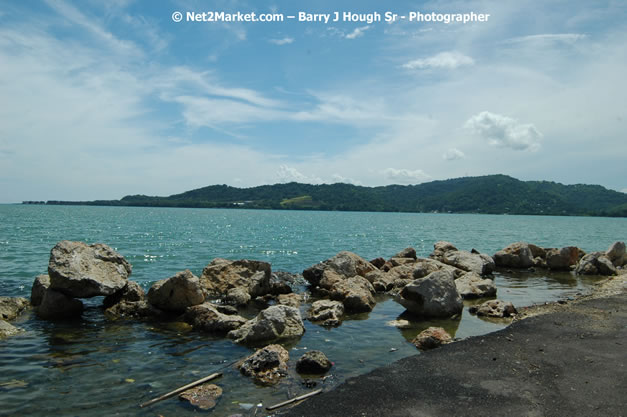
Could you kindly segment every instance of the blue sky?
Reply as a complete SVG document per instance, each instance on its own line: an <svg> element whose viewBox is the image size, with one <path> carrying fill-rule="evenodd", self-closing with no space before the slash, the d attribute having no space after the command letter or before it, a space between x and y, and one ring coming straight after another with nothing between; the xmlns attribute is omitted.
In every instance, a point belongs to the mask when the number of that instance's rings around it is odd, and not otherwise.
<svg viewBox="0 0 627 417"><path fill-rule="evenodd" d="M627 22L627 4L622 1L470 1L394 2L391 6L379 1L170 1L122 0L111 1L29 0L0 3L0 203L55 199L75 200L116 199L128 194L167 195L212 184L226 184L243 187L289 181L316 183L346 182L364 185L411 184L438 179L502 173L526 180L549 180L567 183L595 183L627 193ZM213 22L173 22L174 11L244 13L373 13L490 13L489 21L472 23L398 22Z"/></svg>

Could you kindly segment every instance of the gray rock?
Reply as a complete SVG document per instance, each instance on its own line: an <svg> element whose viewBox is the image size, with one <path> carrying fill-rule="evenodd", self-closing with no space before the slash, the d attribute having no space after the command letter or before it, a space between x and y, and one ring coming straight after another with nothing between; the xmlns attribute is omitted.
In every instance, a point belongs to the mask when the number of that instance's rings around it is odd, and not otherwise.
<svg viewBox="0 0 627 417"><path fill-rule="evenodd" d="M320 300L313 303L308 313L308 319L313 322L317 322L324 326L337 326L341 323L340 319L344 312L344 306L340 301L324 300Z"/></svg>
<svg viewBox="0 0 627 417"><path fill-rule="evenodd" d="M451 317L462 312L463 306L463 302L456 288L454 275L451 271L441 270L432 273L423 278L417 279L406 285L401 291L399 301L408 311L416 315L427 317L439 317L444 318Z"/></svg>
<svg viewBox="0 0 627 417"><path fill-rule="evenodd" d="M105 309L105 314L108 318L113 320L134 318L132 319L147 319L158 318L161 316L165 315L162 311L150 304L146 300L134 301L122 300L117 303Z"/></svg>
<svg viewBox="0 0 627 417"><path fill-rule="evenodd" d="M514 268L527 268L534 265L534 257L528 243L522 242L516 242L495 253L493 258L496 266Z"/></svg>
<svg viewBox="0 0 627 417"><path fill-rule="evenodd" d="M210 303L205 303L194 306L188 308L185 313L185 321L190 324L196 330L214 333L228 333L229 331L237 329L247 322L246 319L236 314L225 314L218 311L217 306Z"/></svg>
<svg viewBox="0 0 627 417"><path fill-rule="evenodd" d="M604 252L592 252L585 255L579 262L574 273L582 275L603 275L608 276L617 274L617 270L611 261L606 256Z"/></svg>
<svg viewBox="0 0 627 417"><path fill-rule="evenodd" d="M191 405L200 410L206 411L212 409L216 406L218 399L222 396L223 390L215 384L205 383L185 391L179 395L179 400L187 402Z"/></svg>
<svg viewBox="0 0 627 417"><path fill-rule="evenodd" d="M470 272L455 280L456 287L458 292L462 298L466 299L486 297L491 297L496 295L497 291L496 285L494 283L492 279L485 279L476 273Z"/></svg>
<svg viewBox="0 0 627 417"><path fill-rule="evenodd" d="M379 270L373 271L366 274L365 278L371 283L373 287L376 292L386 292L391 290L394 286L394 281L397 277L393 274Z"/></svg>
<svg viewBox="0 0 627 417"><path fill-rule="evenodd" d="M469 309L470 313L480 316L490 317L495 318L504 318L512 316L518 313L517 311L511 302L505 302L501 300L490 300L478 306L473 306Z"/></svg>
<svg viewBox="0 0 627 417"><path fill-rule="evenodd" d="M333 365L332 363L323 352L317 350L313 350L306 353L300 357L296 364L296 372L304 374L323 374L329 371Z"/></svg>
<svg viewBox="0 0 627 417"><path fill-rule="evenodd" d="M465 274L467 272L460 269L450 265L444 263L434 259L424 258L419 258L413 265L411 279L417 279L425 277L433 272L444 270L452 272L456 278L457 278Z"/></svg>
<svg viewBox="0 0 627 417"><path fill-rule="evenodd" d="M299 310L295 308L283 305L275 305L261 311L254 319L248 321L239 328L228 333L228 337L234 339L236 343L254 344L259 343L267 343L275 341L297 338L303 335L305 331L304 325Z"/></svg>
<svg viewBox="0 0 627 417"><path fill-rule="evenodd" d="M0 320L0 339L1 339L12 336L17 334L21 331L20 330L12 325L3 320Z"/></svg>
<svg viewBox="0 0 627 417"><path fill-rule="evenodd" d="M480 275L484 275L491 274L495 267L495 262L489 255L480 253L481 254L476 254L466 251L448 251L439 259L444 263L450 265L467 272L474 272Z"/></svg>
<svg viewBox="0 0 627 417"><path fill-rule="evenodd" d="M21 297L0 297L0 320L4 320L9 321L13 320L23 311L30 305L28 299Z"/></svg>
<svg viewBox="0 0 627 417"><path fill-rule="evenodd" d="M450 343L452 340L452 338L448 332L441 327L430 327L418 334L412 341L412 342L418 349L425 350L433 349L439 347L444 344Z"/></svg>
<svg viewBox="0 0 627 417"><path fill-rule="evenodd" d="M294 285L299 281L303 281L302 276L283 271L277 271L272 273L270 279L269 284L270 286L269 293L273 295L288 294L293 292L292 285Z"/></svg>
<svg viewBox="0 0 627 417"><path fill-rule="evenodd" d="M376 292L373 287L366 278L359 276L355 276L337 283L332 287L330 297L335 300L342 301L346 311L351 312L368 312L372 310L376 304L373 294Z"/></svg>
<svg viewBox="0 0 627 417"><path fill-rule="evenodd" d="M579 258L579 250L577 247L569 246L558 249L556 248L547 249L545 254L546 266L552 270L560 270L569 271L573 265L577 265Z"/></svg>
<svg viewBox="0 0 627 417"><path fill-rule="evenodd" d="M79 300L70 297L49 287L45 293L41 303L36 310L38 316L44 319L60 319L71 318L80 316L83 310L83 303Z"/></svg>
<svg viewBox="0 0 627 417"><path fill-rule="evenodd" d="M235 287L237 288L232 288L228 290L224 300L227 304L231 304L237 306L244 306L248 304L252 298L248 291L248 289L244 287Z"/></svg>
<svg viewBox="0 0 627 417"><path fill-rule="evenodd" d="M612 244L606 252L606 256L613 264L613 265L618 267L627 264L627 255L625 242L617 241Z"/></svg>
<svg viewBox="0 0 627 417"><path fill-rule="evenodd" d="M417 259L416 249L409 247L400 252L393 256L393 258L404 258Z"/></svg>
<svg viewBox="0 0 627 417"><path fill-rule="evenodd" d="M88 245L82 242L60 241L51 251L48 269L48 274L50 278L50 288L63 293L71 297L84 298L111 295L124 287L132 270L131 265L118 253L108 246L103 244Z"/></svg>
<svg viewBox="0 0 627 417"><path fill-rule="evenodd" d="M252 377L255 382L262 385L273 385L279 382L279 379L287 375L287 363L289 359L289 354L287 350L279 345L269 345L257 350L255 353L244 360L239 367L241 373L247 376Z"/></svg>
<svg viewBox="0 0 627 417"><path fill-rule="evenodd" d="M155 282L149 290L147 296L148 302L159 309L168 311L183 312L188 307L200 304L204 302L204 297L203 292L200 286L199 278L193 275L188 269L177 274L172 277Z"/></svg>
<svg viewBox="0 0 627 417"><path fill-rule="evenodd" d="M459 250L451 243L446 241L439 241L434 244L434 250L430 255L429 257L438 260L446 253L450 251L455 251Z"/></svg>
<svg viewBox="0 0 627 417"><path fill-rule="evenodd" d="M377 269L374 265L357 255L351 252L343 251L331 258L309 268L303 271L303 277L313 286L318 286L323 277L323 273L327 270L331 270L343 278L349 278L358 275L364 277L367 273Z"/></svg>
<svg viewBox="0 0 627 417"><path fill-rule="evenodd" d="M234 261L220 258L216 258L204 268L200 280L202 287L208 296L223 297L227 295L231 289L239 288L250 295L250 299L268 294L271 290L271 267L269 263L255 260L236 260ZM242 293L241 290L236 293Z"/></svg>
<svg viewBox="0 0 627 417"><path fill-rule="evenodd" d="M41 304L45 291L49 288L50 284L50 278L47 274L43 274L36 277L33 283L31 291L31 306L37 306Z"/></svg>
<svg viewBox="0 0 627 417"><path fill-rule="evenodd" d="M143 289L137 282L131 281L127 281L127 285L123 288L115 293L104 298L103 303L104 308L108 308L123 301L130 302L134 302L141 301L145 300L146 295Z"/></svg>

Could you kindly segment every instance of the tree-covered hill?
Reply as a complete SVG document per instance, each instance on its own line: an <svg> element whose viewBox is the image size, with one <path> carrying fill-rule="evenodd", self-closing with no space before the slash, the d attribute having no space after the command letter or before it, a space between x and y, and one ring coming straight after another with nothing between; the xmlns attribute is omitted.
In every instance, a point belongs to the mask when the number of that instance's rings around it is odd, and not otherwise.
<svg viewBox="0 0 627 417"><path fill-rule="evenodd" d="M131 195L118 200L102 200L83 202L48 201L47 204L66 204L132 206L227 208L285 209L316 210L420 212L562 215L627 216L627 194L607 189L598 185L567 185L545 181L521 181L505 175L492 175L477 177L466 177L406 186L394 185L375 187L366 187L340 183L315 185L296 183L275 184L248 188L238 188L225 185L213 185L165 197L154 197L142 195Z"/></svg>

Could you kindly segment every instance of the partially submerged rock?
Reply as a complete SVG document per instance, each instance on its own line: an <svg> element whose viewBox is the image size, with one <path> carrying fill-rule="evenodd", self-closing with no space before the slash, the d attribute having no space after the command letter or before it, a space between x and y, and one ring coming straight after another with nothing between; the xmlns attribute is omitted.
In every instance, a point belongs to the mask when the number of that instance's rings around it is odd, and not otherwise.
<svg viewBox="0 0 627 417"><path fill-rule="evenodd" d="M562 270L569 271L571 267L577 265L579 258L579 248L572 246L568 246L559 249L555 248L547 249L545 255L546 263L546 267L552 270Z"/></svg>
<svg viewBox="0 0 627 417"><path fill-rule="evenodd" d="M445 344L452 342L452 338L448 332L441 327L429 327L417 335L411 342L419 349L424 350L433 349Z"/></svg>
<svg viewBox="0 0 627 417"><path fill-rule="evenodd" d="M287 362L289 359L289 352L280 345L272 344L259 349L253 354L244 360L239 367L241 373L245 375L253 378L256 383L263 385L273 385L279 382L281 378L287 375Z"/></svg>
<svg viewBox="0 0 627 417"><path fill-rule="evenodd" d="M132 281L128 281L125 287L115 293L104 298L103 302L103 306L106 308L110 307L123 301L128 302L135 302L145 300L146 293L141 286L136 282Z"/></svg>
<svg viewBox="0 0 627 417"><path fill-rule="evenodd" d="M68 296L51 288L48 288L43 297L41 304L37 307L36 312L38 316L44 319L60 319L71 318L80 316L83 310L83 303L79 300Z"/></svg>
<svg viewBox="0 0 627 417"><path fill-rule="evenodd" d="M248 321L239 328L228 333L228 337L233 339L238 343L252 344L263 343L295 338L302 336L305 331L304 325L298 309L283 305L275 305L261 311L254 319Z"/></svg>
<svg viewBox="0 0 627 417"><path fill-rule="evenodd" d="M373 296L375 290L365 277L358 276L343 280L337 283L332 287L330 297L335 300L342 301L346 311L353 312L368 312L372 310L376 304L376 302Z"/></svg>
<svg viewBox="0 0 627 417"><path fill-rule="evenodd" d="M579 262L575 270L576 274L585 275L602 275L609 276L618 274L616 268L604 252L593 252L584 256Z"/></svg>
<svg viewBox="0 0 627 417"><path fill-rule="evenodd" d="M462 312L463 306L463 302L456 288L454 275L451 271L441 270L432 273L425 277L413 281L401 290L399 301L407 310L416 315L427 317L451 317Z"/></svg>
<svg viewBox="0 0 627 417"><path fill-rule="evenodd" d="M43 274L36 277L33 283L31 291L31 306L38 306L41 304L45 291L49 288L50 284L50 278L47 274Z"/></svg>
<svg viewBox="0 0 627 417"><path fill-rule="evenodd" d="M197 408L204 411L213 409L216 405L218 400L222 395L223 391L220 387L214 384L207 383L192 388L183 392L184 393L179 394L179 400L188 402L188 403Z"/></svg>
<svg viewBox="0 0 627 417"><path fill-rule="evenodd" d="M369 262L354 253L346 251L342 251L333 257L311 267L303 271L303 277L313 286L319 285L325 271L330 270L334 272L339 276L343 278L349 278L358 275L363 277L369 272L373 271L377 268Z"/></svg>
<svg viewBox="0 0 627 417"><path fill-rule="evenodd" d="M4 320L8 321L13 320L23 311L30 305L28 299L21 297L0 297L0 320Z"/></svg>
<svg viewBox="0 0 627 417"><path fill-rule="evenodd" d="M236 314L225 314L219 311L216 306L210 303L205 303L194 306L188 308L185 313L185 321L190 324L196 330L214 333L228 333L229 331L237 329L247 322L246 319Z"/></svg>
<svg viewBox="0 0 627 417"><path fill-rule="evenodd" d="M518 313L517 311L511 302L505 302L501 300L490 300L478 306L473 306L469 308L470 313L475 314L478 316L482 316L496 318L503 318L510 317Z"/></svg>
<svg viewBox="0 0 627 417"><path fill-rule="evenodd" d="M466 299L486 297L491 297L496 295L497 291L496 285L495 285L493 280L484 278L478 274L473 272L470 272L455 280L456 287L458 292L462 298Z"/></svg>
<svg viewBox="0 0 627 417"><path fill-rule="evenodd" d="M340 318L344 313L344 306L340 301L320 300L313 303L308 313L308 319L313 322L316 322L324 326L337 326L341 324Z"/></svg>
<svg viewBox="0 0 627 417"><path fill-rule="evenodd" d="M176 274L172 277L155 282L148 292L147 299L149 303L162 310L177 312L183 312L188 307L200 304L204 302L204 297L203 292L200 286L199 278L193 275L189 270L185 270Z"/></svg>
<svg viewBox="0 0 627 417"><path fill-rule="evenodd" d="M50 288L63 293L71 297L84 298L110 295L125 287L132 268L125 258L110 247L104 244L99 244L88 245L82 242L60 241L51 251L48 269L48 274L50 278Z"/></svg>
<svg viewBox="0 0 627 417"><path fill-rule="evenodd" d="M201 285L207 296L218 297L222 297L229 296L239 304L247 297L242 294L247 294L249 300L268 294L271 290L270 277L271 279L271 267L269 263L260 261L243 259L244 260L229 260L220 258L216 258L204 268L200 280Z"/></svg>
<svg viewBox="0 0 627 417"><path fill-rule="evenodd" d="M121 301L105 309L105 314L108 318L113 320L134 318L135 319L146 319L157 318L165 315L164 312L147 302L146 300L134 301L121 300Z"/></svg>
<svg viewBox="0 0 627 417"><path fill-rule="evenodd" d="M532 250L530 248L528 243L524 242L517 242L509 245L505 248L495 253L493 257L496 266L500 267L519 268L528 268L534 265L534 258Z"/></svg>
<svg viewBox="0 0 627 417"><path fill-rule="evenodd" d="M296 372L304 374L323 374L329 371L333 365L332 363L323 352L317 350L313 350L306 353L300 357L296 364Z"/></svg>
<svg viewBox="0 0 627 417"><path fill-rule="evenodd" d="M0 339L1 339L15 335L19 333L20 331L19 329L10 324L4 320L0 320Z"/></svg>

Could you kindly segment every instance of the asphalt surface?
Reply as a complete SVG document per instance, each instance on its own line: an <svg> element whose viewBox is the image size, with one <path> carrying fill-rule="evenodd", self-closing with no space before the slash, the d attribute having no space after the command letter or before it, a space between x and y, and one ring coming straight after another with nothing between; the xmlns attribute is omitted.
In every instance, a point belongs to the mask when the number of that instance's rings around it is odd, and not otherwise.
<svg viewBox="0 0 627 417"><path fill-rule="evenodd" d="M450 344L437 349L404 359L361 376L350 379L332 391L313 397L281 414L285 416L360 416L627 416L627 291L607 298L590 299L561 306L558 311L521 320L500 331Z"/></svg>

